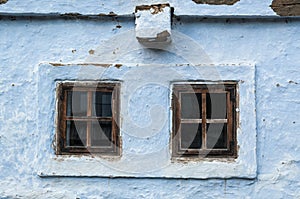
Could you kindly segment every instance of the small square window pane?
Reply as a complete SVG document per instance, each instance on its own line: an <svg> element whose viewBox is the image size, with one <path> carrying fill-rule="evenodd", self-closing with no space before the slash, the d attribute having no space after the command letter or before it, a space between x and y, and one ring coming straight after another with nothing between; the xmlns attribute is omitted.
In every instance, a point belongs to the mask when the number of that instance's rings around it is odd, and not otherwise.
<svg viewBox="0 0 300 199"><path fill-rule="evenodd" d="M87 92L77 91L67 91L67 116L86 116L87 114Z"/></svg>
<svg viewBox="0 0 300 199"><path fill-rule="evenodd" d="M98 121L96 122L92 122L91 141L91 145L94 146L111 146L112 130L112 122L102 122Z"/></svg>
<svg viewBox="0 0 300 199"><path fill-rule="evenodd" d="M200 124L181 124L181 148L184 149L200 149L202 144L202 125Z"/></svg>
<svg viewBox="0 0 300 199"><path fill-rule="evenodd" d="M207 93L206 96L206 105L207 119L226 119L227 117L226 106L227 102L226 93Z"/></svg>
<svg viewBox="0 0 300 199"><path fill-rule="evenodd" d="M93 116L102 117L112 117L112 108L111 104L112 100L112 93L110 92L100 92L98 91L93 93L93 101L92 114Z"/></svg>
<svg viewBox="0 0 300 199"><path fill-rule="evenodd" d="M202 98L201 93L181 93L181 118L184 119L198 119L202 118Z"/></svg>
<svg viewBox="0 0 300 199"><path fill-rule="evenodd" d="M227 124L223 123L210 123L212 124L207 124L207 148L210 149L226 149L227 147Z"/></svg>
<svg viewBox="0 0 300 199"><path fill-rule="evenodd" d="M87 126L86 122L78 121L67 121L67 135L66 133L67 141L67 146L86 146L86 134Z"/></svg>

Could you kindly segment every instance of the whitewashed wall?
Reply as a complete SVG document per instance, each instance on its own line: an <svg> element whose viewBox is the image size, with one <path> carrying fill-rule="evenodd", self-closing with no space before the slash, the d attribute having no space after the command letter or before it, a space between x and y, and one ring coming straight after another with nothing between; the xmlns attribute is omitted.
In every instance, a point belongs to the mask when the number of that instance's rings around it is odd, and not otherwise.
<svg viewBox="0 0 300 199"><path fill-rule="evenodd" d="M11 0L0 6L1 17L0 24L0 152L0 198L144 198L296 198L300 198L300 115L299 86L300 20L296 18L259 18L252 15L273 15L273 11L265 7L272 2L253 4L249 1L241 1L233 7L200 5L196 7L187 2L181 6L174 3L176 15L185 15L188 10L192 13L201 12L205 15L247 15L248 20L240 17L231 18L184 16L173 18L172 30L176 31L197 46L189 46L187 40L177 40L173 45L184 50L174 51L160 51L141 48L134 48L128 52L130 45L118 49L113 47L118 45L118 38L134 39L134 20L133 16L123 17L91 17L72 18L38 16L31 14L35 17L7 16L15 13L54 13L77 12L85 14L107 13L111 11L123 14L130 14L136 2L127 3L119 1L118 3L102 2L104 6L94 7L94 3L81 4L68 2L64 4L53 2L46 6L35 1L19 2ZM224 175L219 178L199 179L164 178L164 175L155 175L160 178L149 178L139 170L141 178L101 178L101 173L91 178L78 175L71 177L64 176L41 172L50 171L44 161L46 156L53 158L54 151L51 146L55 125L55 89L55 75L59 80L73 78L83 79L86 72L82 72L77 65L88 61L112 64L109 68L104 68L107 74L98 76L120 80L129 73L132 79L137 67L140 75L145 71L150 75L143 75L155 83L158 74L172 78L170 72L176 70L178 77L185 80L196 78L188 75L196 68L186 65L191 62L199 67L229 66L235 68L251 65L253 69L253 80L243 77L242 80L253 82L254 87L253 91L256 113L245 115L256 124L253 135L257 135L255 139L243 140L251 143L255 142L255 174L241 177ZM149 100L144 97L154 92L149 86L137 92L131 103L140 101L141 104L127 104L131 113L126 115L142 128L151 120L151 111L143 104L158 105L165 108L169 105L168 90L157 89L162 101ZM159 132L162 136L152 136L150 140L141 138L131 145L132 139L124 130L131 128L125 125L123 130L125 142L124 148L136 154L149 154L148 144L168 144L168 123ZM134 107L140 105L147 114L141 116ZM242 70L227 70L226 74L237 72L242 74ZM145 65L159 67L150 71ZM49 111L44 112L40 105L47 107ZM244 164L254 164L248 158ZM171 71L162 66L173 66ZM48 88L51 92L44 92L43 88ZM214 78L205 75L202 79ZM239 9L244 3L249 5ZM249 121L244 116L241 120ZM122 94L126 99L126 91ZM51 88L47 87L50 81Z"/></svg>

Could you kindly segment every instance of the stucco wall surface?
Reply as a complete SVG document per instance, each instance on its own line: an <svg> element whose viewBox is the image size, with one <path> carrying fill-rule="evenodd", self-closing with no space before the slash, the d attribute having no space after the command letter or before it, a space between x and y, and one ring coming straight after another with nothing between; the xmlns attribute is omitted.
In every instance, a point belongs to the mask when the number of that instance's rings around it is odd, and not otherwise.
<svg viewBox="0 0 300 199"><path fill-rule="evenodd" d="M170 3L171 7L175 7L174 13L177 15L212 15L217 16L228 15L232 16L233 15L243 16L247 15L276 16L276 13L271 8L272 0L242 0L238 1L233 5L217 5L197 4L191 0L159 0L161 1L153 0L128 0L130 1L122 0L113 1L107 0L87 0L83 2L78 0L67 0L63 1L55 0L43 0L43 1L27 0L21 1L17 0L8 0L7 3L0 5L0 12L5 13L32 13L47 14L51 13L53 14L57 13L61 14L70 13L78 13L84 15L99 15L97 14L106 15L110 14L125 15L131 15L134 13L136 5L149 5L159 3Z"/></svg>
<svg viewBox="0 0 300 199"><path fill-rule="evenodd" d="M128 178L44 177L39 177L36 167L39 163L37 152L41 155L51 149L51 145L39 145L40 135L46 132L40 132L39 104L45 99L53 99L55 91L41 96L38 89L38 82L43 82L39 77L41 63L84 63L88 60L91 61L90 56L120 34L134 31L134 18L101 18L89 20L79 20L24 18L0 19L0 132L0 198L144 198L290 198L300 198L300 192L300 119L299 83L300 21L296 19L238 19L190 18L186 17L174 18L172 28L195 41L202 49L198 56L205 56L204 62L238 65L244 63L255 63L256 130L257 136L256 140L247 140L247 142L256 142L257 178L202 179ZM113 62L111 68L117 63L174 65L180 72L182 65L189 61L170 53L159 50L139 49L118 57L118 48L108 53L103 62ZM194 49L179 41L178 46L186 49L188 53ZM147 150L147 141L141 141L139 150ZM119 74L127 72L131 68L119 66ZM54 126L52 122L42 124L50 129ZM53 118L54 112L42 114ZM148 75L154 78L158 70ZM53 132L49 132L50 139ZM141 126L146 125L139 121Z"/></svg>

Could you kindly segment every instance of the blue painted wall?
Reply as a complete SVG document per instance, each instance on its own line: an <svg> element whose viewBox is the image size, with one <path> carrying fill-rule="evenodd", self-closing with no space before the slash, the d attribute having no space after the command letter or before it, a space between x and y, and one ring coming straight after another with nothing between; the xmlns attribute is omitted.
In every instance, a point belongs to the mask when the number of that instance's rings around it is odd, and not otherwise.
<svg viewBox="0 0 300 199"><path fill-rule="evenodd" d="M134 30L134 17L121 17L114 19L107 17L92 19L33 18L19 17L15 18L2 17L0 21L0 174L0 198L143 198L246 198L300 198L300 192L300 99L300 79L299 70L300 62L299 58L300 50L300 19L257 18L239 19L183 17L179 20L174 18L172 29L181 32L200 44L213 63L237 64L242 63L254 63L256 67L255 71L257 139L257 177L253 179L208 179L204 180L188 179L106 178L88 178L62 177L42 178L37 175L36 166L36 152L45 146L38 146L37 141L40 133L38 129L38 72L40 63L46 62L81 63L86 60L91 49L95 50L105 41L121 33ZM150 63L155 59L145 51L123 59L123 62ZM156 54L155 63L177 64L180 60L162 54ZM52 92L44 98L53 97Z"/></svg>

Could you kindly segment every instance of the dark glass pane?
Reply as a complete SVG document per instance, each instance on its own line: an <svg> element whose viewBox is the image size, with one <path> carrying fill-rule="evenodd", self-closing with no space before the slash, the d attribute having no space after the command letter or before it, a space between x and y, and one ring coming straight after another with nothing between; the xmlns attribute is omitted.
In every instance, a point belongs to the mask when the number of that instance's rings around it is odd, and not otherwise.
<svg viewBox="0 0 300 199"><path fill-rule="evenodd" d="M87 92L75 91L68 91L67 94L67 116L86 116L87 114Z"/></svg>
<svg viewBox="0 0 300 199"><path fill-rule="evenodd" d="M112 123L110 122L100 122L96 121L98 122L92 122L91 140L91 145L94 146L109 146L111 145L112 131Z"/></svg>
<svg viewBox="0 0 300 199"><path fill-rule="evenodd" d="M207 124L207 148L212 149L226 149L227 147L227 124L223 123L210 123L212 124Z"/></svg>
<svg viewBox="0 0 300 199"><path fill-rule="evenodd" d="M201 124L181 124L181 148L186 149L200 149L202 144L202 129Z"/></svg>
<svg viewBox="0 0 300 199"><path fill-rule="evenodd" d="M226 109L226 93L207 93L206 98L206 105L207 119L225 119L227 118Z"/></svg>
<svg viewBox="0 0 300 199"><path fill-rule="evenodd" d="M86 134L87 126L86 122L76 121L67 121L67 135L66 133L67 146L86 146Z"/></svg>
<svg viewBox="0 0 300 199"><path fill-rule="evenodd" d="M112 93L110 92L98 92L98 91L93 93L93 105L92 110L93 116L104 117L112 117L112 108L111 104L112 98Z"/></svg>
<svg viewBox="0 0 300 199"><path fill-rule="evenodd" d="M184 119L198 119L202 118L202 98L201 93L181 93L181 118Z"/></svg>

